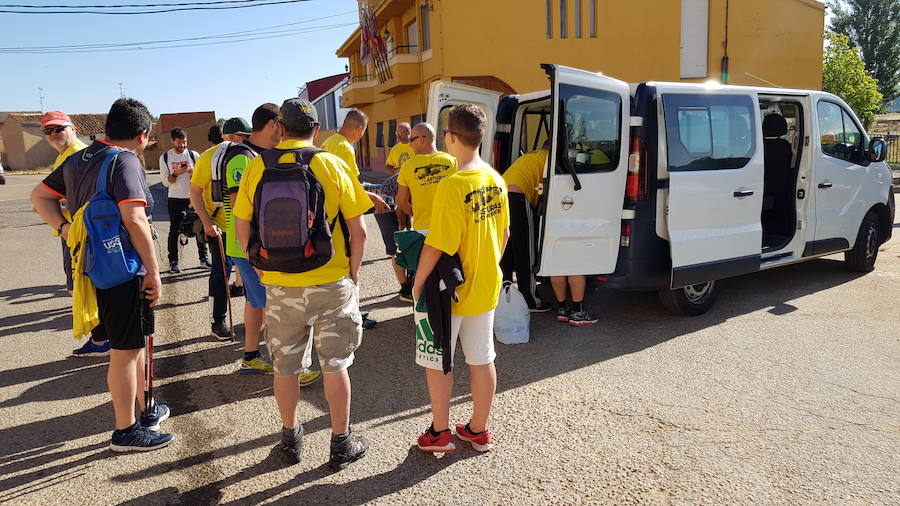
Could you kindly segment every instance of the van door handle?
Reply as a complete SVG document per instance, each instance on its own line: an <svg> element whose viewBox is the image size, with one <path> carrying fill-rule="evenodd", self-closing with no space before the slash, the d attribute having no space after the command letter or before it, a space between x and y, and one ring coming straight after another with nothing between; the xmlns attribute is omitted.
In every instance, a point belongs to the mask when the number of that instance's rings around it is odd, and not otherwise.
<svg viewBox="0 0 900 506"><path fill-rule="evenodd" d="M733 195L736 198L743 198L751 196L754 194L754 190L741 189L739 190L734 192Z"/></svg>
<svg viewBox="0 0 900 506"><path fill-rule="evenodd" d="M833 183L827 180L820 183L818 184L818 188L823 189L827 189L832 187Z"/></svg>

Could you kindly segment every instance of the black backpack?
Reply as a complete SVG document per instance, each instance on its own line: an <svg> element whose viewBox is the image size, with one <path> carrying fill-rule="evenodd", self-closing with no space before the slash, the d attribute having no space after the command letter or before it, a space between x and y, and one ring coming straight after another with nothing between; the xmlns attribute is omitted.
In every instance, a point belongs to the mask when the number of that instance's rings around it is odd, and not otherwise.
<svg viewBox="0 0 900 506"><path fill-rule="evenodd" d="M248 250L249 260L253 266L262 270L290 273L299 273L311 271L328 263L335 254L332 238L334 227L339 221L344 236L345 250L349 255L349 233L341 212L329 223L325 210L325 194L322 186L309 167L314 155L325 150L313 147L305 147L298 149L284 150L276 148L264 151L261 155L265 168L255 191L253 216L251 222ZM296 160L292 163L282 163L278 160L286 153L293 153Z"/></svg>

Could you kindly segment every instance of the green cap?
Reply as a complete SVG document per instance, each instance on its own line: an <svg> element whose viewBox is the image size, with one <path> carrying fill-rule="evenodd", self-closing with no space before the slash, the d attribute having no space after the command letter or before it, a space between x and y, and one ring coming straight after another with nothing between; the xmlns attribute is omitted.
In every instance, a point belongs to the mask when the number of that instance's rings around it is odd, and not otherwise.
<svg viewBox="0 0 900 506"><path fill-rule="evenodd" d="M245 119L238 117L234 117L229 119L224 123L222 133L225 134L236 134L251 135L252 131L252 127Z"/></svg>

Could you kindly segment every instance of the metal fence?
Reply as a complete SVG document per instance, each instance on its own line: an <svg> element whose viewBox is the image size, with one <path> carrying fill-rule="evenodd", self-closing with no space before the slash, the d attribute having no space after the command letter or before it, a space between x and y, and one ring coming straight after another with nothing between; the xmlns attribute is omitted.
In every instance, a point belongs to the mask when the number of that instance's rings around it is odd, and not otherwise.
<svg viewBox="0 0 900 506"><path fill-rule="evenodd" d="M896 135L888 134L884 135L874 134L874 136L883 138L887 145L887 156L886 160L888 164L895 168L900 168L900 135Z"/></svg>

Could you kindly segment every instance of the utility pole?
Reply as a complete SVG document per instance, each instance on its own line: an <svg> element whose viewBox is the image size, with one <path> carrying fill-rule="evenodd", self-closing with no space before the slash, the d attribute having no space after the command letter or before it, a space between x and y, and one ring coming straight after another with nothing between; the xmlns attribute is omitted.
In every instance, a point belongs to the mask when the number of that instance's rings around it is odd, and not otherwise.
<svg viewBox="0 0 900 506"><path fill-rule="evenodd" d="M44 91L42 87L36 87L39 92L40 108L40 110L43 114L44 110L43 102L44 100Z"/></svg>

